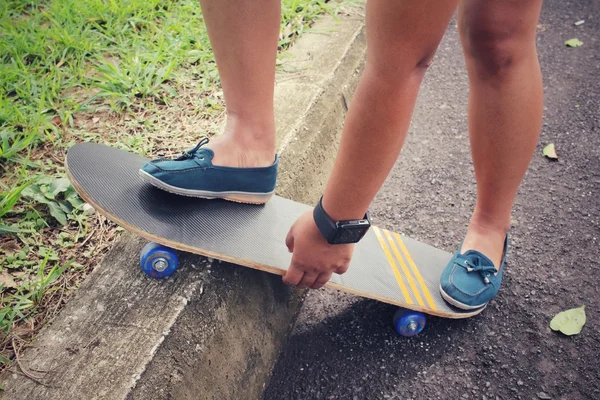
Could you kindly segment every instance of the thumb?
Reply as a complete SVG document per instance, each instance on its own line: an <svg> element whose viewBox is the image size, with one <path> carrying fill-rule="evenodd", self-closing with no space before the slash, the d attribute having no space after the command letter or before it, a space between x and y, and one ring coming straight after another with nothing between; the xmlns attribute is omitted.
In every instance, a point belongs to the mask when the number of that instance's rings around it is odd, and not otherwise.
<svg viewBox="0 0 600 400"><path fill-rule="evenodd" d="M292 253L293 253L294 247L294 240L293 227L291 227L287 235L285 242L289 252Z"/></svg>

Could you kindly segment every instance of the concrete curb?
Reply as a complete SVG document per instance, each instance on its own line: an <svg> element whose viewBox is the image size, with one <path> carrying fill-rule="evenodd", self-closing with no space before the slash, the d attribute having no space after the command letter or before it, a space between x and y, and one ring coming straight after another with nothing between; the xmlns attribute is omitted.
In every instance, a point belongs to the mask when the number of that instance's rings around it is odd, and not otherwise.
<svg viewBox="0 0 600 400"><path fill-rule="evenodd" d="M6 390L1 397L13 399L255 399L260 397L301 302L301 293L283 286L279 277L248 269L209 260L189 254L181 254L181 270L167 281L155 281L145 277L138 268L138 255L144 241L125 233L100 265L88 277L76 295L52 324L44 329L21 358L21 362L26 368L51 371L48 375L49 386L39 385L19 374L13 374L1 380ZM281 158L281 172L278 189L280 195L307 203L316 203L331 168L348 102L363 66L366 47L362 17L341 15L338 22L329 16L323 18L295 44L277 77L276 96L277 135Z"/></svg>

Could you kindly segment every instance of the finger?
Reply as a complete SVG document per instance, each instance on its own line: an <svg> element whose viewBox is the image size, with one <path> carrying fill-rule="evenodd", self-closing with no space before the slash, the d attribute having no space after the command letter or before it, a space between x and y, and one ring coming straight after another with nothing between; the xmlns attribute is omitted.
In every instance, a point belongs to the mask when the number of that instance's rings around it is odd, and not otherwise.
<svg viewBox="0 0 600 400"><path fill-rule="evenodd" d="M335 273L340 274L340 275L345 273L348 269L349 267L349 263L347 263L342 265L335 270Z"/></svg>
<svg viewBox="0 0 600 400"><path fill-rule="evenodd" d="M302 288L306 288L311 287L319 276L319 274L315 272L305 272L304 276L303 277L298 286L298 287Z"/></svg>
<svg viewBox="0 0 600 400"><path fill-rule="evenodd" d="M310 287L312 289L319 289L325 285L330 279L333 273L334 272L327 272L325 273L321 273Z"/></svg>
<svg viewBox="0 0 600 400"><path fill-rule="evenodd" d="M293 253L294 247L294 243L293 228L290 228L286 237L286 238L285 242L289 252L292 253Z"/></svg>
<svg viewBox="0 0 600 400"><path fill-rule="evenodd" d="M283 282L288 285L293 286L295 286L299 284L302 279L304 275L304 271L298 267L292 262L292 263L283 278Z"/></svg>

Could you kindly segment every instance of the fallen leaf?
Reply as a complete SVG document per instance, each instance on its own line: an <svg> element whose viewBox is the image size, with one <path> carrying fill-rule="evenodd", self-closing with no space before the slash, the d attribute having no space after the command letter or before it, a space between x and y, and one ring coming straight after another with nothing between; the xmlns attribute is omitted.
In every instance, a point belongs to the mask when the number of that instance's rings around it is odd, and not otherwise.
<svg viewBox="0 0 600 400"><path fill-rule="evenodd" d="M551 320L550 325L551 329L555 331L559 331L566 335L572 335L579 334L586 322L585 305L580 307L560 312Z"/></svg>
<svg viewBox="0 0 600 400"><path fill-rule="evenodd" d="M4 288L13 288L17 287L17 286L11 275L5 270L0 273L0 285L3 285Z"/></svg>
<svg viewBox="0 0 600 400"><path fill-rule="evenodd" d="M104 58L106 62L112 64L113 66L118 68L120 65L120 59L116 57L112 57L108 55L105 55Z"/></svg>
<svg viewBox="0 0 600 400"><path fill-rule="evenodd" d="M281 35L281 39L282 39L286 38L290 36L292 32L292 24L290 23L288 23L284 29Z"/></svg>
<svg viewBox="0 0 600 400"><path fill-rule="evenodd" d="M11 255L21 250L21 249L20 245L15 241L13 240L5 242L1 243L0 242L0 247L4 252L7 255Z"/></svg>
<svg viewBox="0 0 600 400"><path fill-rule="evenodd" d="M58 127L61 127L62 125L62 121L61 117L57 115L56 117L55 115L51 121L52 124Z"/></svg>
<svg viewBox="0 0 600 400"><path fill-rule="evenodd" d="M556 152L554 143L551 143L544 147L543 152L542 152L545 157L556 160L558 159L557 153Z"/></svg>
<svg viewBox="0 0 600 400"><path fill-rule="evenodd" d="M31 336L34 327L26 324L22 325L18 325L14 327L12 332L15 336L23 338L27 338L27 337Z"/></svg>
<svg viewBox="0 0 600 400"><path fill-rule="evenodd" d="M85 203L82 208L84 215L89 216L89 215L93 215L95 212L95 208L88 203Z"/></svg>
<svg viewBox="0 0 600 400"><path fill-rule="evenodd" d="M579 40L580 39L574 38L573 39L567 40L565 43L566 46L571 47L579 47L583 45L584 43Z"/></svg>

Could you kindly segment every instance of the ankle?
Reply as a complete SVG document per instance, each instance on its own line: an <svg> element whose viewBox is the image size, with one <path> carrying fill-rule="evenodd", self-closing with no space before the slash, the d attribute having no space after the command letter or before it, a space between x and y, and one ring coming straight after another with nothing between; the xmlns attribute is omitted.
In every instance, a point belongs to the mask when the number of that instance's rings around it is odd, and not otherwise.
<svg viewBox="0 0 600 400"><path fill-rule="evenodd" d="M245 117L234 114L228 114L227 120L223 134L223 139L229 140L247 147L252 150L275 150L275 122L273 116L259 117Z"/></svg>
<svg viewBox="0 0 600 400"><path fill-rule="evenodd" d="M247 168L254 167L266 167L272 165L275 159L275 148L274 137L272 141L268 137L263 140L248 133L249 131L239 130L237 134L225 133L218 137L214 138L208 146L214 151L215 155L213 159L213 165Z"/></svg>
<svg viewBox="0 0 600 400"><path fill-rule="evenodd" d="M257 160L263 160L262 164L267 160L272 163L275 156L275 141L268 138L261 138L245 133L240 132L237 134L231 134L225 133L213 139L209 145L219 156L225 153L235 154Z"/></svg>
<svg viewBox="0 0 600 400"><path fill-rule="evenodd" d="M479 232L488 232L490 231L495 233L500 234L505 236L508 232L510 228L510 215L507 217L500 217L486 213L476 211L472 214L469 225L469 229L473 228L475 230Z"/></svg>
<svg viewBox="0 0 600 400"><path fill-rule="evenodd" d="M476 250L487 256L493 263L497 271L501 265L504 252L504 245L509 225L500 223L498 220L493 220L477 218L473 217L470 222L463 242L460 251L463 253L468 250Z"/></svg>

